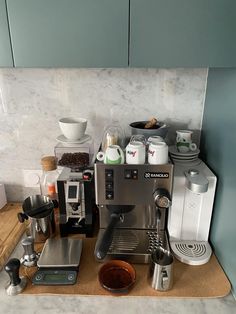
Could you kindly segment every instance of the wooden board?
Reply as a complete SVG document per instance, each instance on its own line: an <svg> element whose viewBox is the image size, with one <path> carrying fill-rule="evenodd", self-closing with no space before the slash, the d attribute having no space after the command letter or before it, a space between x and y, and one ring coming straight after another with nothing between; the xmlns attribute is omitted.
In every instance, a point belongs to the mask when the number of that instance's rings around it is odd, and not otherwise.
<svg viewBox="0 0 236 314"><path fill-rule="evenodd" d="M149 265L139 264L134 264L136 271L137 278L134 286L127 296L140 296L186 298L213 298L226 296L230 292L231 286L219 263L213 254L211 258L207 264L200 266L190 266L175 260L174 265L174 284L172 290L165 292L159 292L152 289L147 280L148 269ZM96 239L83 238L83 248L77 284L70 286L35 286L31 284L30 279L37 268L31 268L21 267L21 274L25 275L29 278L28 285L21 295L29 294L32 295L105 295L109 296L111 294L102 288L98 281L98 272L101 264L95 261L94 254L93 255ZM42 245L37 247L39 252L42 248Z"/></svg>
<svg viewBox="0 0 236 314"><path fill-rule="evenodd" d="M17 213L21 211L22 211L21 206L21 204L15 203L10 203L3 207L0 211L0 271L7 261L10 255L19 241L22 236L25 230L25 225L19 222L17 217Z"/></svg>

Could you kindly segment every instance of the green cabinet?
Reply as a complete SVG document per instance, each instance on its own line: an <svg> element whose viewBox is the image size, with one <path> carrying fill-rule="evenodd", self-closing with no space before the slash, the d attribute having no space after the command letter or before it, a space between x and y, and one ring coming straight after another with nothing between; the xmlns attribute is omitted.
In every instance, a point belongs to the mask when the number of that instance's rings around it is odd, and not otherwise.
<svg viewBox="0 0 236 314"><path fill-rule="evenodd" d="M14 61L16 67L128 67L128 34L129 12L129 0L7 0L8 13Z"/></svg>
<svg viewBox="0 0 236 314"><path fill-rule="evenodd" d="M130 0L130 67L236 67L236 0Z"/></svg>
<svg viewBox="0 0 236 314"><path fill-rule="evenodd" d="M12 62L9 34L7 30L7 21L5 5L6 1L14 62L16 67L153 67L161 68L166 67L236 67L236 0L5 0L0 0L0 18L0 62L7 64L6 60L1 61L1 58L7 58Z"/></svg>
<svg viewBox="0 0 236 314"><path fill-rule="evenodd" d="M6 8L5 0L0 0L0 67L12 67L13 65L12 55L11 48L9 33Z"/></svg>

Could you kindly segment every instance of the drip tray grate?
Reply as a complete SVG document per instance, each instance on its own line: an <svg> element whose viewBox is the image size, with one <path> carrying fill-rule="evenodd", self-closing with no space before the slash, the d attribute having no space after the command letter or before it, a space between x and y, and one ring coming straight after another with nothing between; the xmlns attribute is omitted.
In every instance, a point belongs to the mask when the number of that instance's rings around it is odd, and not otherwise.
<svg viewBox="0 0 236 314"><path fill-rule="evenodd" d="M184 263L191 265L200 265L204 264L208 262L211 256L212 252L211 248L208 242L200 241L189 241L184 240L180 241L171 241L170 244L173 253L177 259Z"/></svg>
<svg viewBox="0 0 236 314"><path fill-rule="evenodd" d="M113 258L126 260L132 263L149 263L151 259L151 254L158 246L166 244L166 236L165 231L157 237L157 233L155 229L129 229L115 228L113 235L113 239L109 249L106 258ZM98 236L98 241L100 241L103 236L105 229L100 229Z"/></svg>

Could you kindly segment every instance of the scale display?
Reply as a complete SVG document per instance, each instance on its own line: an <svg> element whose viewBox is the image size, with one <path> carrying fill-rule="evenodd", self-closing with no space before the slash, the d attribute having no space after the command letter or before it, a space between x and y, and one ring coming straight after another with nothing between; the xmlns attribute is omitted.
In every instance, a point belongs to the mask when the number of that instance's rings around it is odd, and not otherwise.
<svg viewBox="0 0 236 314"><path fill-rule="evenodd" d="M49 270L39 269L34 275L32 279L32 283L35 285L72 285L76 283L77 279L77 271L73 270L55 270L51 269Z"/></svg>
<svg viewBox="0 0 236 314"><path fill-rule="evenodd" d="M75 203L79 202L80 198L80 182L78 181L70 181L72 182L67 182L65 189L66 195L66 202L71 203Z"/></svg>

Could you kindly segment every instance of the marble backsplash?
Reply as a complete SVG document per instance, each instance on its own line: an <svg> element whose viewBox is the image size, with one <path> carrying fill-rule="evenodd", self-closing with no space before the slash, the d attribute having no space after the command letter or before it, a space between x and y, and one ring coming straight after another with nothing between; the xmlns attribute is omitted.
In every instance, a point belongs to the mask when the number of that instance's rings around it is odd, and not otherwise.
<svg viewBox="0 0 236 314"><path fill-rule="evenodd" d="M79 116L88 118L88 125L86 133L93 137L95 144L95 151L101 140L104 128L108 124L115 118L125 130L127 137L130 133L129 122L148 119L154 116L167 123L170 127L167 140L169 144L173 143L175 136L175 130L179 128L186 128L195 130L195 141L199 143L207 79L207 69L0 69L0 179L5 185L8 201L21 201L26 197L35 192L28 188L24 188L22 169L41 169L40 160L42 155L54 154L54 148L57 143L56 139L60 134L58 119L67 116Z"/></svg>

